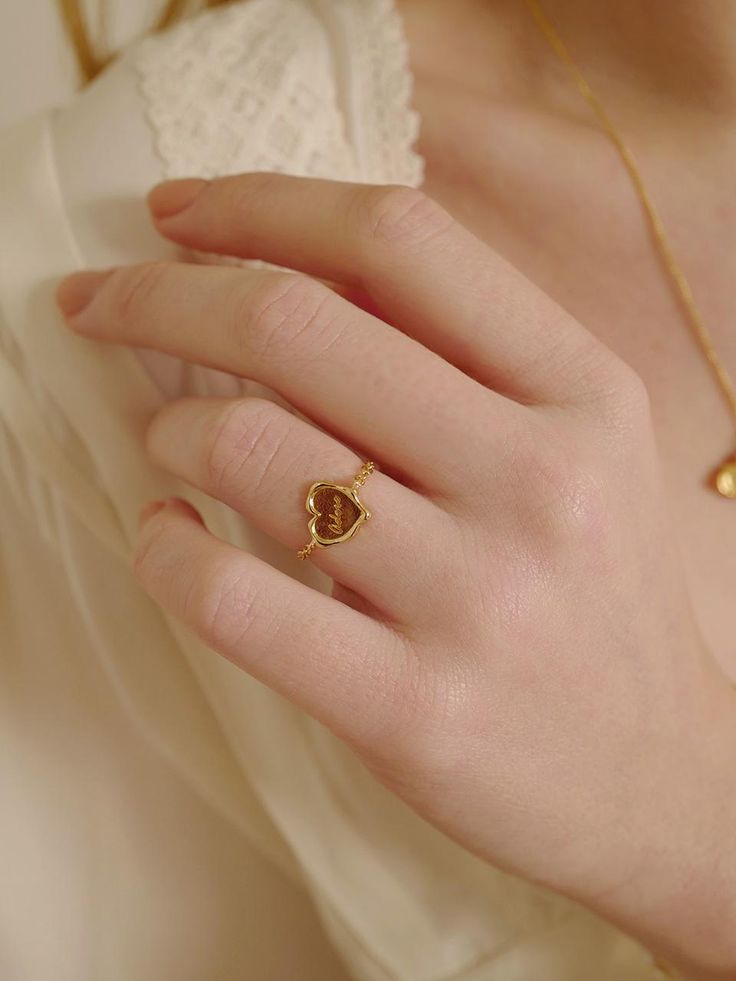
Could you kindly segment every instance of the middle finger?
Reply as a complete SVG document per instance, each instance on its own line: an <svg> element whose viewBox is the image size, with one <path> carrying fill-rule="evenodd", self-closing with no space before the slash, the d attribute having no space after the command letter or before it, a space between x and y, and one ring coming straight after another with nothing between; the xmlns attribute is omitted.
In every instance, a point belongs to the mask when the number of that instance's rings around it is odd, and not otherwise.
<svg viewBox="0 0 736 981"><path fill-rule="evenodd" d="M324 284L304 274L156 261L104 272L75 274L62 284L58 299L70 325L79 332L104 340L155 348L191 361L254 379L280 392L292 405L367 456L374 457L406 483L443 496L457 491L458 471L471 478L488 441L490 411L503 427L518 419L521 407L477 382L421 343L350 303Z"/></svg>

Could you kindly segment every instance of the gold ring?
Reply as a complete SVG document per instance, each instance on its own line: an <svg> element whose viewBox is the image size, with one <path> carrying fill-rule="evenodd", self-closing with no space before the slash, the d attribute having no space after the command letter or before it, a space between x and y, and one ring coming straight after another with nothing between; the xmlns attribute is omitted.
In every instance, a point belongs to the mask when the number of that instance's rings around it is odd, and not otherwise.
<svg viewBox="0 0 736 981"><path fill-rule="evenodd" d="M347 540L353 536L361 525L371 517L371 513L359 499L358 490L375 468L373 461L365 461L350 487L339 485L331 482L321 481L311 484L306 501L306 509L312 516L308 525L311 538L308 544L298 551L298 558L302 560L309 556L315 547L323 547Z"/></svg>

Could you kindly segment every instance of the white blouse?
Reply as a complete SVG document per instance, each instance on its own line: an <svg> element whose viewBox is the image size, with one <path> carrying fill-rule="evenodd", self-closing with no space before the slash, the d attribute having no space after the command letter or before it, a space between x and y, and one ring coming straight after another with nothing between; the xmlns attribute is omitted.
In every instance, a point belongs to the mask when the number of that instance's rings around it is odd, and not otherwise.
<svg viewBox="0 0 736 981"><path fill-rule="evenodd" d="M424 162L413 146L421 122L411 106L411 78L401 20L390 0L243 0L187 20L169 32L131 45L101 77L62 107L30 110L0 130L0 700L0 977L7 981L340 981L650 981L652 960L640 946L577 905L484 864L427 824L374 779L337 737L281 697L205 647L145 595L129 569L138 509L146 499L180 493L199 507L210 529L318 589L329 590L330 579L229 509L155 468L144 453L141 434L153 411L174 395L257 393L288 403L260 385L161 355L82 339L65 327L52 299L58 277L75 269L181 254L152 231L142 197L162 177L271 170L376 183L422 184Z"/></svg>

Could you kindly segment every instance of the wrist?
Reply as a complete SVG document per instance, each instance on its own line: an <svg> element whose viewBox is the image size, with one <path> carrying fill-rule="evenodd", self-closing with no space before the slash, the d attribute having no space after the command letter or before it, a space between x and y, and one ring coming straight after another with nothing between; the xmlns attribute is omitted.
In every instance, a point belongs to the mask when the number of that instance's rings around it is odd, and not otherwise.
<svg viewBox="0 0 736 981"><path fill-rule="evenodd" d="M650 794L649 800L638 809L645 821L632 816L633 834L639 841L634 869L620 886L589 899L587 904L647 946L658 958L675 969L675 977L695 981L736 981L736 694L730 686L716 697L704 731L690 733L691 751L675 757L676 778Z"/></svg>

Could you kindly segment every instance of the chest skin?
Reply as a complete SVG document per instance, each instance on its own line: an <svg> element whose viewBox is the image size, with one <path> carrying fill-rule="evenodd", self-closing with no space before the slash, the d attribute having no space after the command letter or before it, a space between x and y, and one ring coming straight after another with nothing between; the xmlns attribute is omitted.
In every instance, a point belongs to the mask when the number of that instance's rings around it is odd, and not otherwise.
<svg viewBox="0 0 736 981"><path fill-rule="evenodd" d="M667 505L671 510L695 609L704 638L731 677L736 681L736 502L722 498L707 486L715 467L736 450L736 435L728 409L685 319L656 252L631 182L614 148L593 122L557 116L529 105L520 106L478 97L422 71L422 55L415 50L413 103L423 120L417 148L426 159L425 191L544 290L635 369L647 384L665 477ZM639 163L664 220L671 242L693 289L700 310L731 373L736 374L736 153L722 146L701 170L656 133L640 146Z"/></svg>

